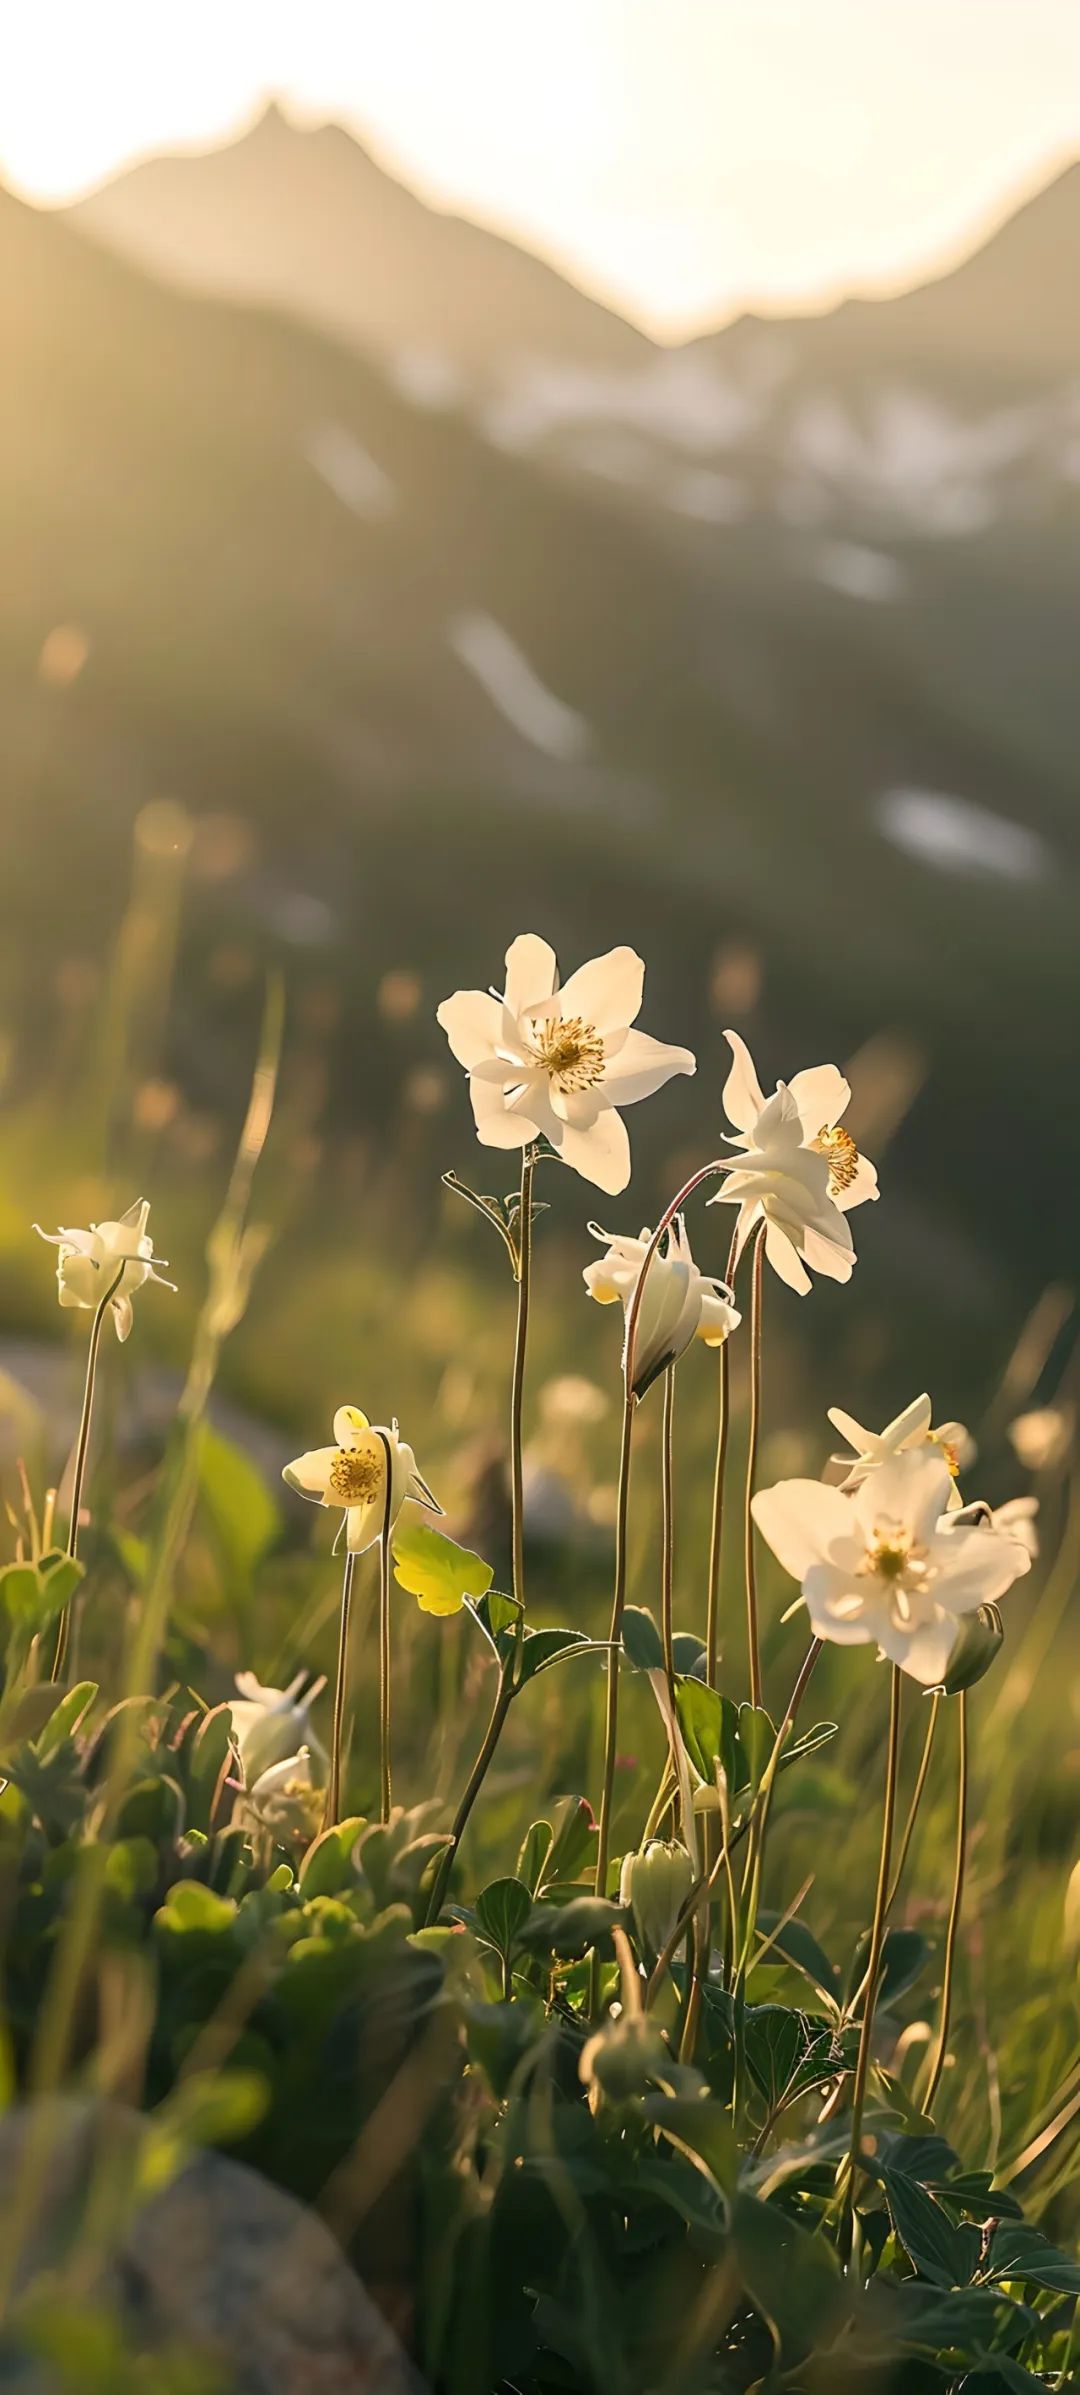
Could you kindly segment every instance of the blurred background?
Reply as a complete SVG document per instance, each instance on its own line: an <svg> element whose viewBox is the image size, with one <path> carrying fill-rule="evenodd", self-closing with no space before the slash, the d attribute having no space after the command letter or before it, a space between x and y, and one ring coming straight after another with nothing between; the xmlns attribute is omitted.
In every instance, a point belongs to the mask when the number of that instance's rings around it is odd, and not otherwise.
<svg viewBox="0 0 1080 2395"><path fill-rule="evenodd" d="M28 1224L90 1220L145 1194L181 1294L148 1292L109 1389L128 1453L152 1459L179 1384L254 1062L268 971L284 975L287 1021L278 1108L255 1191L268 1246L222 1368L215 1417L243 1459L219 1509L251 1524L255 1559L283 1537L279 1463L324 1435L342 1396L401 1421L458 1522L505 1551L502 1447L512 1300L502 1248L439 1184L445 1168L501 1191L507 1162L475 1148L465 1087L433 1020L449 989L498 982L508 939L535 928L573 964L619 940L646 956L648 1030L695 1047L700 1071L633 1112L634 1186L604 1217L634 1230L719 1142L727 1023L748 1037L765 1082L829 1056L851 1071L854 1132L881 1166L884 1202L857 1215L854 1289L770 1290L765 1468L821 1467L830 1401L877 1425L922 1388L982 1431L986 1494L1042 1488L1053 1538L1067 1525L1080 1108L1076 1099L1080 543L1080 21L1065 1L874 0L589 0L160 8L39 4L0 31L0 525L0 656L3 1452L63 1460L83 1352ZM529 1404L532 1540L606 1578L618 1330L580 1291L592 1192L547 1171ZM713 1436L713 1378L696 1356L683 1375L688 1507ZM221 1603L227 1665L259 1644L239 1562ZM700 1261L722 1270L727 1219L694 1227ZM1077 1536L1053 1602L1067 1621Z"/></svg>

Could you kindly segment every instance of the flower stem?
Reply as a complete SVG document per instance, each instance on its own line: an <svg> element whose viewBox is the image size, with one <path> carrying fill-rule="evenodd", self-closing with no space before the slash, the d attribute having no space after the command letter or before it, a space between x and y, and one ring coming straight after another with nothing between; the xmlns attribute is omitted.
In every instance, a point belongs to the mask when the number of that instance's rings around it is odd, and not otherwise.
<svg viewBox="0 0 1080 2395"><path fill-rule="evenodd" d="M902 1673L896 1664L891 1670L889 1727L880 1856L867 1971L867 1986L853 2086L851 2131L838 2242L841 2261L846 2269L851 2262L854 2234L855 2175L859 2166L862 2124L886 1917L897 1787Z"/></svg>
<svg viewBox="0 0 1080 2395"><path fill-rule="evenodd" d="M424 1926L430 1926L437 1921L455 1857L474 1805L495 1752L514 1692L514 1657L508 1657L500 1666L498 1687L486 1731L454 1817L448 1844L438 1864L427 1906Z"/></svg>
<svg viewBox="0 0 1080 2395"><path fill-rule="evenodd" d="M730 1423L730 1391L729 1344L726 1339L720 1350L718 1426L711 1515L708 1566L706 1630L706 1677L709 1687L716 1688L718 1681L719 1597L722 1548L724 1494ZM730 1288L736 1267L735 1238L733 1233L725 1276L726 1285Z"/></svg>
<svg viewBox="0 0 1080 2395"><path fill-rule="evenodd" d="M347 1553L344 1567L340 1613L338 1652L333 1707L330 1765L323 1824L324 1830L336 1825L341 1815L341 1790L345 1711L355 1555Z"/></svg>
<svg viewBox="0 0 1080 2395"><path fill-rule="evenodd" d="M892 1912L907 1860L916 1820L925 1788L943 1695L939 1689L933 1693L923 1749L888 1896L887 1913Z"/></svg>
<svg viewBox="0 0 1080 2395"><path fill-rule="evenodd" d="M89 1440L101 1334L109 1307L122 1282L125 1268L122 1264L95 1308L89 1339L81 1415L73 1469L72 1491L66 1552L73 1561L77 1556L79 1521L88 1454ZM70 1599L59 1618L51 1674L52 1680L58 1680L63 1671L68 1651L71 1603Z"/></svg>
<svg viewBox="0 0 1080 2395"><path fill-rule="evenodd" d="M606 1895L618 1723L619 1679L619 1655L626 1590L627 1562L627 1534L633 1424L636 1405L628 1376L624 1408L620 1454L615 1533L615 1575L609 1638L604 1774L598 1830L594 1891L600 1896Z"/></svg>
<svg viewBox="0 0 1080 2395"><path fill-rule="evenodd" d="M528 1146L523 1149L517 1231L517 1259L515 1271L518 1295L511 1391L510 1435L512 1530L512 1595L524 1611L524 1532L523 1509L522 1421L525 1368L531 1285L532 1241L532 1189L535 1160L534 1150Z"/></svg>
<svg viewBox="0 0 1080 2395"><path fill-rule="evenodd" d="M934 2058L921 2104L922 2110L929 2112L938 2090L947 2054L958 1933L964 1887L966 1864L969 1773L967 1690L959 1693L958 1804L954 1877L946 1939L940 2020Z"/></svg>
<svg viewBox="0 0 1080 2395"><path fill-rule="evenodd" d="M664 1661L672 1707L675 1694L675 1673L673 1639L673 1579L674 1545L673 1492L675 1368L672 1364L665 1372L663 1396L661 1489L662 1493L661 1620Z"/></svg>
<svg viewBox="0 0 1080 2395"><path fill-rule="evenodd" d="M390 1557L390 1539L393 1517L393 1479L392 1458L389 1439L380 1432L385 1456L385 1485L383 1519L379 1542L379 1739L380 1821L385 1824L389 1818L392 1800L391 1781Z"/></svg>
<svg viewBox="0 0 1080 2395"><path fill-rule="evenodd" d="M755 1554L755 1528L751 1511L756 1475L760 1428L764 1243L766 1226L763 1221L756 1233L753 1252L750 1339L750 1411L745 1493L745 1566L750 1689L750 1702L760 1708L762 1697Z"/></svg>

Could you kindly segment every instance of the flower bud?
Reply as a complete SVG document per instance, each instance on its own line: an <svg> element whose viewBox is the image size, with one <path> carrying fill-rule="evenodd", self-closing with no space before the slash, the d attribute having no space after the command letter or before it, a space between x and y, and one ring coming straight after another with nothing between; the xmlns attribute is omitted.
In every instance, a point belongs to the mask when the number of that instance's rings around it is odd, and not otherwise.
<svg viewBox="0 0 1080 2395"><path fill-rule="evenodd" d="M688 1851L678 1842L655 1841L624 1858L620 1887L620 1903L630 1906L639 1947L652 1961L659 1955L671 1935L689 1897L695 1875Z"/></svg>
<svg viewBox="0 0 1080 2395"><path fill-rule="evenodd" d="M587 2043L580 2057L579 2074L588 2094L590 2108L595 2112L602 2100L616 2105L646 2094L658 2080L664 2081L671 2071L671 2054L659 2025L646 2014L628 2015L607 2022Z"/></svg>

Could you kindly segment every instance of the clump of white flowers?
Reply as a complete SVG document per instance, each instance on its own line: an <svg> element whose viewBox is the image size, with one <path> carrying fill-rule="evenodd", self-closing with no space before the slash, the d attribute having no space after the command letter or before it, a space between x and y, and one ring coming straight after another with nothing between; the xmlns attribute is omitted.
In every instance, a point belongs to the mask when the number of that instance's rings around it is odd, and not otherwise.
<svg viewBox="0 0 1080 2395"><path fill-rule="evenodd" d="M734 1060L722 1095L733 1131L728 1142L738 1154L713 1202L738 1206L733 1247L736 1264L757 1224L764 1223L765 1255L779 1277L802 1295L812 1287L808 1268L839 1281L849 1280L856 1256L846 1216L856 1205L879 1196L876 1172L840 1121L850 1102L850 1086L835 1066L826 1065L797 1072L789 1084L780 1081L771 1099L764 1096L747 1046L731 1029L726 1034Z"/></svg>

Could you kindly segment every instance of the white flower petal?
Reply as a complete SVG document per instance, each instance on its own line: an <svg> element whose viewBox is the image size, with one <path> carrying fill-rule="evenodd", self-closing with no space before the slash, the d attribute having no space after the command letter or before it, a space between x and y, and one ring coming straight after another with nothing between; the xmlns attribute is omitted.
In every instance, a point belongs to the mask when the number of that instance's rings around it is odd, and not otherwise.
<svg viewBox="0 0 1080 2395"><path fill-rule="evenodd" d="M334 1437L340 1448L353 1448L363 1434L371 1430L369 1420L362 1410L352 1405L345 1405L336 1410L333 1420Z"/></svg>
<svg viewBox="0 0 1080 2395"><path fill-rule="evenodd" d="M807 1142L812 1142L822 1131L833 1128L838 1124L850 1101L850 1086L835 1065L828 1064L802 1070L793 1076L789 1085L796 1102Z"/></svg>
<svg viewBox="0 0 1080 2395"><path fill-rule="evenodd" d="M864 1586L854 1579L850 1571L822 1562L811 1567L803 1581L803 1595L814 1634L832 1644L863 1645L877 1640L877 1610L867 1598Z"/></svg>
<svg viewBox="0 0 1080 2395"><path fill-rule="evenodd" d="M307 1451L283 1469L283 1479L297 1493L313 1502L326 1504L331 1469L339 1452L336 1447L326 1447L319 1450Z"/></svg>
<svg viewBox="0 0 1080 2395"><path fill-rule="evenodd" d="M551 997L558 985L558 966L554 950L538 935L524 934L513 940L506 954L505 1004L509 1013L515 1020L532 1007Z"/></svg>
<svg viewBox="0 0 1080 2395"><path fill-rule="evenodd" d="M729 1028L723 1035L732 1051L733 1063L723 1090L723 1104L729 1120L738 1132L746 1134L753 1133L758 1118L764 1110L765 1101L749 1050L739 1034Z"/></svg>
<svg viewBox="0 0 1080 2395"><path fill-rule="evenodd" d="M867 1157L860 1154L851 1179L847 1186L836 1193L834 1202L843 1214L849 1212L859 1204L877 1199L880 1194L876 1169Z"/></svg>
<svg viewBox="0 0 1080 2395"><path fill-rule="evenodd" d="M756 1492L750 1507L759 1531L786 1571L801 1583L814 1565L829 1560L838 1540L850 1543L854 1526L851 1502L836 1489L817 1481L795 1478Z"/></svg>
<svg viewBox="0 0 1080 2395"><path fill-rule="evenodd" d="M569 1124L559 1126L559 1136L554 1142L562 1161L586 1179L609 1194L616 1194L626 1187L630 1177L631 1163L628 1135L620 1116L613 1108L603 1110L592 1128L581 1129Z"/></svg>
<svg viewBox="0 0 1080 2395"><path fill-rule="evenodd" d="M691 1075L696 1071L696 1059L690 1050L661 1042L639 1031L631 1029L617 1052L605 1064L604 1087L610 1094L612 1102L620 1107L651 1095L677 1073Z"/></svg>
<svg viewBox="0 0 1080 2395"><path fill-rule="evenodd" d="M877 1630L877 1641L884 1654L925 1688L940 1686L946 1674L959 1633L957 1621L936 1609L932 1617L905 1630L885 1617Z"/></svg>
<svg viewBox="0 0 1080 2395"><path fill-rule="evenodd" d="M602 1034L618 1032L634 1022L641 1006L643 994L644 962L633 949L624 946L615 949L579 967L559 992L559 1011L564 1018L578 1017Z"/></svg>
<svg viewBox="0 0 1080 2395"><path fill-rule="evenodd" d="M860 1529L869 1544L873 1544L878 1523L902 1525L919 1543L930 1544L935 1536L937 1523L946 1510L952 1483L948 1467L933 1448L924 1447L890 1457L870 1471L850 1500Z"/></svg>
<svg viewBox="0 0 1080 2395"><path fill-rule="evenodd" d="M948 1611L965 1613L1000 1598L1031 1566L1031 1554L1018 1538L1009 1536L989 1524L982 1526L959 1526L939 1535L934 1554L940 1568L935 1583L935 1596Z"/></svg>
<svg viewBox="0 0 1080 2395"><path fill-rule="evenodd" d="M782 1281L800 1295L808 1294L812 1287L811 1279L801 1262L788 1234L768 1219L765 1237L765 1253L767 1261Z"/></svg>
<svg viewBox="0 0 1080 2395"><path fill-rule="evenodd" d="M133 1322L133 1310L130 1297L121 1292L116 1295L111 1302L110 1311L112 1315L117 1338L122 1344L129 1337Z"/></svg>
<svg viewBox="0 0 1080 2395"><path fill-rule="evenodd" d="M502 1010L498 1001L484 991L457 991L438 1006L436 1019L447 1037L453 1056L467 1070L472 1070L492 1057L500 1038L502 1022Z"/></svg>
<svg viewBox="0 0 1080 2395"><path fill-rule="evenodd" d="M478 1138L482 1144L505 1149L522 1148L538 1135L539 1127L533 1116L524 1112L524 1093L520 1102L511 1107L502 1088L475 1078L469 1078L469 1092Z"/></svg>

